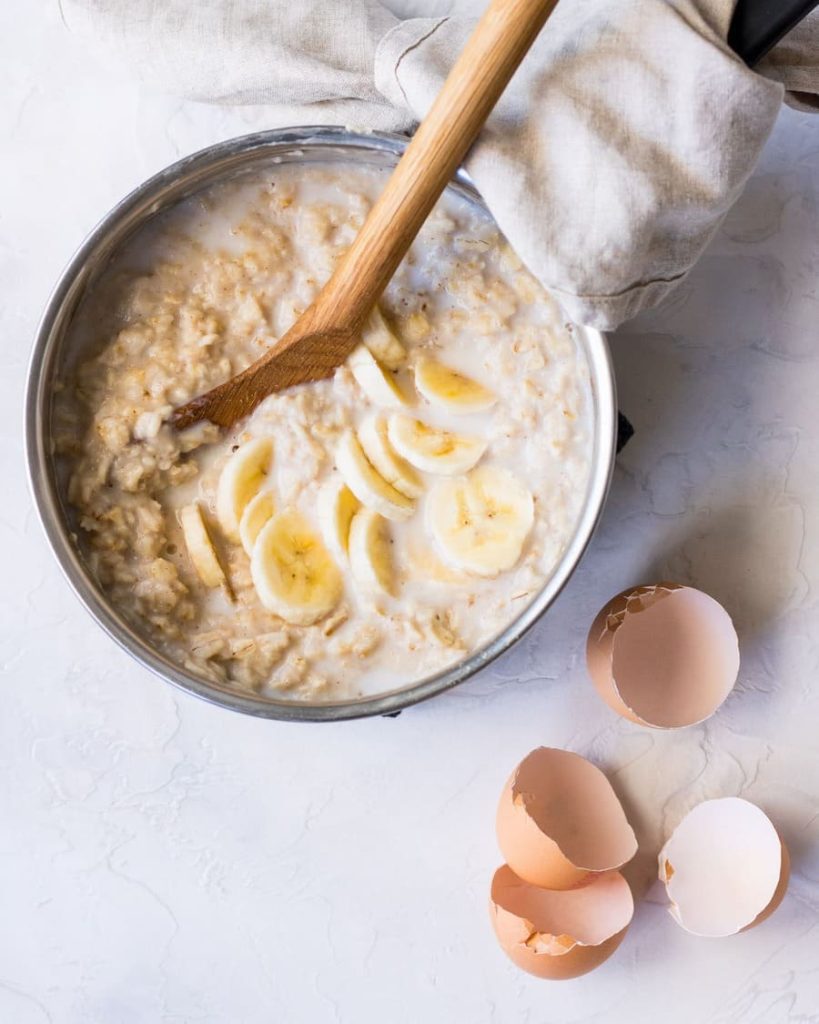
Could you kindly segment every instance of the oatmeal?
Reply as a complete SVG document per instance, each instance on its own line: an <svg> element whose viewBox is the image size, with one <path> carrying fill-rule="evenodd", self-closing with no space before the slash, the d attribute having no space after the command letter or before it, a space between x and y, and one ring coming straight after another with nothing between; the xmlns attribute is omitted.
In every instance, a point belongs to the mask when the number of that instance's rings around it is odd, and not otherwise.
<svg viewBox="0 0 819 1024"><path fill-rule="evenodd" d="M464 197L444 195L393 279L348 361L331 378L271 396L245 421L227 434L206 423L178 435L164 423L171 409L247 367L306 310L354 237L384 180L384 171L342 165L284 166L219 185L156 219L131 242L84 300L71 328L95 357L71 369L58 399L57 447L69 471L69 490L84 558L117 607L154 646L191 671L219 684L313 700L331 700L397 688L450 665L490 640L525 608L555 568L575 529L587 488L591 451L591 400L587 365L559 309L518 260L489 218Z"/></svg>

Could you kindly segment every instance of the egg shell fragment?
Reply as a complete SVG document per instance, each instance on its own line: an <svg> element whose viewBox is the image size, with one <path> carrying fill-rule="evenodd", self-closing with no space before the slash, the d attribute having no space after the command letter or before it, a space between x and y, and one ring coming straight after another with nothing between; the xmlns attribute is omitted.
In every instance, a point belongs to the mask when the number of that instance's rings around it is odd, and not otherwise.
<svg viewBox="0 0 819 1024"><path fill-rule="evenodd" d="M530 884L517 876L507 864L496 871L492 881L490 900L490 915L497 938L503 950L518 967L540 978L559 980L574 978L593 970L609 957L619 945L633 916L633 899L629 886L618 871L594 875L586 885L570 891L547 890Z"/></svg>
<svg viewBox="0 0 819 1024"><path fill-rule="evenodd" d="M742 798L731 797L704 801L697 806L680 822L659 854L659 873L671 903L669 913L684 929L698 936L721 937L735 934L759 923L770 915L781 902L787 889L790 867L788 851L770 820L760 808Z"/></svg>
<svg viewBox="0 0 819 1024"><path fill-rule="evenodd" d="M567 890L582 884L592 874L619 868L633 857L637 850L637 841L614 790L602 772L580 755L560 749L540 747L521 761L506 784L499 802L496 823L499 846L507 862L518 876L533 885L554 890Z"/></svg>
<svg viewBox="0 0 819 1024"><path fill-rule="evenodd" d="M737 635L729 615L720 604L704 592L668 581L626 590L607 603L594 620L587 639L587 668L599 694L614 711L637 724L658 728L675 728L696 724L710 717L730 694L739 672L739 653Z"/></svg>

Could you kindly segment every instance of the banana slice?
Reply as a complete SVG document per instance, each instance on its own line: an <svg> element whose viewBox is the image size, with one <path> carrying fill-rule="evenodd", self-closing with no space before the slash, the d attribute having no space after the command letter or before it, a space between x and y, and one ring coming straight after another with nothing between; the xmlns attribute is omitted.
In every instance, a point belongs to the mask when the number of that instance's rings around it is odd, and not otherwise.
<svg viewBox="0 0 819 1024"><path fill-rule="evenodd" d="M364 420L358 430L357 437L366 457L381 476L396 489L409 498L418 498L423 490L423 482L414 469L403 459L395 453L388 439L386 419L378 414L373 414Z"/></svg>
<svg viewBox="0 0 819 1024"><path fill-rule="evenodd" d="M415 382L417 390L430 403L453 413L473 413L487 410L496 403L497 397L493 392L478 382L441 363L426 357L418 359L415 369Z"/></svg>
<svg viewBox="0 0 819 1024"><path fill-rule="evenodd" d="M389 327L377 305L373 310L362 333L362 341L376 359L390 370L398 369L406 360L406 350L402 344Z"/></svg>
<svg viewBox="0 0 819 1024"><path fill-rule="evenodd" d="M340 572L320 538L311 526L297 510L289 508L273 516L262 529L256 541L251 561L251 575L258 595L265 608L292 624L305 626L313 624L326 616L337 605L342 593L342 578Z"/></svg>
<svg viewBox="0 0 819 1024"><path fill-rule="evenodd" d="M206 586L213 588L221 587L230 592L226 575L222 567L213 544L198 503L194 503L181 509L178 516L184 539L190 559L199 577Z"/></svg>
<svg viewBox="0 0 819 1024"><path fill-rule="evenodd" d="M388 423L388 439L395 451L417 469L434 474L449 475L461 474L472 468L479 461L488 444L482 439L431 427L416 419L401 414L391 414Z"/></svg>
<svg viewBox="0 0 819 1024"><path fill-rule="evenodd" d="M455 567L480 576L493 576L515 566L534 521L534 505L531 493L508 471L492 466L482 466L461 478L438 482L429 495L427 505L427 525L446 560Z"/></svg>
<svg viewBox="0 0 819 1024"><path fill-rule="evenodd" d="M470 582L469 575L455 568L441 558L437 550L430 544L427 536L422 532L416 542L408 545L406 554L408 570L408 574L413 578L422 579L427 582L450 584L461 584Z"/></svg>
<svg viewBox="0 0 819 1024"><path fill-rule="evenodd" d="M385 519L370 509L364 508L356 513L350 526L349 543L349 559L353 577L362 588L371 593L393 595L395 591L395 578L392 555L392 546L389 525Z"/></svg>
<svg viewBox="0 0 819 1024"><path fill-rule="evenodd" d="M275 506L272 493L268 490L258 493L246 504L239 523L239 533L242 545L249 557L252 555L255 542L262 528L275 512Z"/></svg>
<svg viewBox="0 0 819 1024"><path fill-rule="evenodd" d="M408 519L412 514L415 506L413 501L390 484L377 472L367 458L355 435L348 430L342 437L336 452L336 465L348 487L362 504L372 508L387 519L394 520Z"/></svg>
<svg viewBox="0 0 819 1024"><path fill-rule="evenodd" d="M376 405L389 408L402 408L408 405L408 399L398 385L392 373L374 357L366 345L360 343L348 357L348 365L357 382L367 397Z"/></svg>
<svg viewBox="0 0 819 1024"><path fill-rule="evenodd" d="M353 517L361 506L357 498L342 480L336 479L326 486L319 495L318 504L318 514L323 534L333 554L343 563L347 559L350 525Z"/></svg>
<svg viewBox="0 0 819 1024"><path fill-rule="evenodd" d="M227 537L238 544L241 540L239 524L246 505L256 495L269 471L273 447L271 438L258 438L243 445L230 456L222 472L217 486L216 503L216 512L218 520Z"/></svg>

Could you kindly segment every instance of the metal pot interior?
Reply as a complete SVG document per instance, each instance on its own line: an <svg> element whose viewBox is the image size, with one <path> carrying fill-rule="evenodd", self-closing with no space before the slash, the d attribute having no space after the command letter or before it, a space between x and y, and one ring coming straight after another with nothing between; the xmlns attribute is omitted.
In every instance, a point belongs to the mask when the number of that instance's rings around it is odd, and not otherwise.
<svg viewBox="0 0 819 1024"><path fill-rule="evenodd" d="M69 325L81 299L124 244L155 216L220 180L284 163L351 162L390 168L398 161L407 141L403 137L354 133L338 128L298 128L248 135L208 148L165 169L131 193L107 215L78 250L52 294L40 325L30 367L26 415L26 427L30 482L44 529L66 578L86 608L108 634L144 666L172 684L218 705L258 716L290 720L336 720L391 713L443 691L472 676L516 641L552 603L578 562L590 538L605 500L614 456L616 413L613 378L605 339L598 331L578 326L576 338L588 362L592 384L594 449L585 503L573 537L555 570L530 605L496 637L459 663L425 679L373 696L331 703L311 703L248 693L195 676L156 651L114 608L85 565L76 543L72 512L65 500L67 470L52 456L50 439L55 385L75 363L89 353L69 349L66 341ZM448 186L485 210L479 195L464 171Z"/></svg>

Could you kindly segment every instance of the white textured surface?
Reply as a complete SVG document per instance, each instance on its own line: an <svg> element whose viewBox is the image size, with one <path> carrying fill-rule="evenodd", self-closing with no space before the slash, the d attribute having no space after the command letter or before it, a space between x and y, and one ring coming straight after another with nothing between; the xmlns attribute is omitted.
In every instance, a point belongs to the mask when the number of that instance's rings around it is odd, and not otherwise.
<svg viewBox="0 0 819 1024"><path fill-rule="evenodd" d="M620 458L604 523L583 565L552 612L514 651L474 682L397 718L321 727L288 726L238 717L178 694L136 667L93 624L67 590L45 545L24 487L20 427L24 366L36 320L54 278L86 230L123 192L172 159L210 141L265 126L264 112L206 108L139 93L126 81L89 66L60 25L56 7L7 0L0 9L0 371L3 492L0 661L3 679L0 739L0 1020L5 1024L262 1024L268 1022L460 1022L754 1024L819 1021L819 702L816 586L819 582L819 120L784 112L754 179L701 265L668 308L636 321L614 341L623 406L638 434ZM618 953L593 976L551 986L516 972L495 947L485 909L488 880L498 860L493 833L494 804L509 769L533 745L571 746L610 771L644 846L631 880L650 877L662 838L688 807L706 796L741 794L766 808L792 848L795 876L783 907L759 929L724 941L688 937L668 917L654 885ZM718 715L703 727L662 735L619 721L591 692L580 655L585 628L602 601L629 583L660 575L696 583L729 605L742 634L741 684Z"/></svg>

